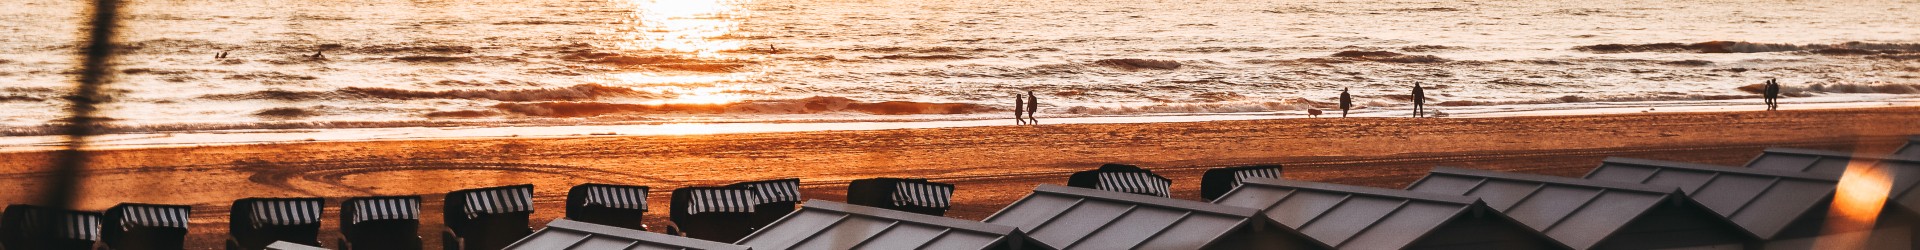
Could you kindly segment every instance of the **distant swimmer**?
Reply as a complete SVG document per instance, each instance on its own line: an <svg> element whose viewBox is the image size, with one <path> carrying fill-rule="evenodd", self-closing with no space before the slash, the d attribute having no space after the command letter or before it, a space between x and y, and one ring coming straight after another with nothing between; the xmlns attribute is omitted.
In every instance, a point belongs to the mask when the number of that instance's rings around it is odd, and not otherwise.
<svg viewBox="0 0 1920 250"><path fill-rule="evenodd" d="M1037 118L1035 114L1037 111L1039 105L1038 104L1037 95L1032 92L1033 91L1028 91L1027 95L1028 99L1026 104L1027 106L1026 113L1027 111L1027 119L1029 119L1029 124L1038 124Z"/></svg>
<svg viewBox="0 0 1920 250"><path fill-rule="evenodd" d="M1412 89L1412 95L1414 106L1414 112L1413 117L1422 117L1424 109L1424 94L1422 86L1416 82L1416 86Z"/></svg>
<svg viewBox="0 0 1920 250"><path fill-rule="evenodd" d="M228 54L228 52L226 51L222 51L218 53L217 52L215 59L223 59L227 58Z"/></svg>
<svg viewBox="0 0 1920 250"><path fill-rule="evenodd" d="M1348 116L1348 113L1352 106L1352 102L1351 97L1348 92L1348 88L1344 88L1340 94L1339 99L1339 108L1341 109L1343 118Z"/></svg>
<svg viewBox="0 0 1920 250"><path fill-rule="evenodd" d="M1027 121L1023 118L1023 114L1025 107L1025 100L1021 94L1016 93L1015 99L1014 112L1016 123L1016 125L1025 125Z"/></svg>

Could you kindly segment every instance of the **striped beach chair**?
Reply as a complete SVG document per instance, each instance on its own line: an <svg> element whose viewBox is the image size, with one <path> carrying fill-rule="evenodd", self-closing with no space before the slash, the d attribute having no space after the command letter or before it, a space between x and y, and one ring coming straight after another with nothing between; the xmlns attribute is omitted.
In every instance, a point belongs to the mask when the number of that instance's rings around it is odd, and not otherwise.
<svg viewBox="0 0 1920 250"><path fill-rule="evenodd" d="M648 209L647 198L649 187L642 186L618 185L589 183L575 186L570 189L566 204L566 218L571 220L645 231L647 227L643 221L644 215Z"/></svg>
<svg viewBox="0 0 1920 250"><path fill-rule="evenodd" d="M530 234L529 219L534 210L532 198L533 184L469 189L451 192L446 195L442 220L447 227L442 234L442 244L445 250L494 250L501 249Z"/></svg>
<svg viewBox="0 0 1920 250"><path fill-rule="evenodd" d="M777 220L794 211L802 199L799 187L800 180L796 178L744 182L730 185L728 186L753 189L758 196L759 203L755 205L752 227L756 229L761 228Z"/></svg>
<svg viewBox="0 0 1920 250"><path fill-rule="evenodd" d="M1282 165L1253 165L1249 166L1228 167L1209 169L1204 173L1201 182L1201 195L1204 200L1211 201L1238 187L1246 180L1252 178L1281 179Z"/></svg>
<svg viewBox="0 0 1920 250"><path fill-rule="evenodd" d="M378 196L351 198L341 203L340 212L339 231L341 235L337 247L342 250L422 250L422 239L418 234L421 197L417 196Z"/></svg>
<svg viewBox="0 0 1920 250"><path fill-rule="evenodd" d="M669 226L668 233L699 239L720 242L734 242L754 231L756 224L753 216L761 202L757 190L739 187L688 187L676 189L672 193L669 218L673 224Z"/></svg>
<svg viewBox="0 0 1920 250"><path fill-rule="evenodd" d="M191 206L129 203L122 203L108 209L103 215L102 241L112 250L177 250L184 249L184 241L187 236Z"/></svg>
<svg viewBox="0 0 1920 250"><path fill-rule="evenodd" d="M318 236L324 198L246 198L234 201L230 210L229 237L226 245L229 250L248 249L261 249L276 241L283 241L311 245L319 245Z"/></svg>
<svg viewBox="0 0 1920 250"><path fill-rule="evenodd" d="M99 239L100 214L91 212L65 210L31 205L16 205L5 207L4 215L0 215L0 246L9 249L84 250L92 248Z"/></svg>
<svg viewBox="0 0 1920 250"><path fill-rule="evenodd" d="M925 179L887 178L872 178L852 181L847 188L848 203L857 205L884 208L929 215L942 216L951 206L951 198L955 188L952 184L939 183L931 182Z"/></svg>
<svg viewBox="0 0 1920 250"><path fill-rule="evenodd" d="M1068 186L1118 192L1164 197L1170 197L1170 179L1154 174L1150 171L1133 165L1117 164L1105 164L1097 169L1074 173L1069 178Z"/></svg>

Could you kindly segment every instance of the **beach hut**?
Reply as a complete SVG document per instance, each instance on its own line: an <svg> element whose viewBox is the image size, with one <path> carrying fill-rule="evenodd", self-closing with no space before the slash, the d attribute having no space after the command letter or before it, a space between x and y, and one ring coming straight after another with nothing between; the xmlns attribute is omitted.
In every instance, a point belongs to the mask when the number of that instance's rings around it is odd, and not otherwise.
<svg viewBox="0 0 1920 250"><path fill-rule="evenodd" d="M755 210L752 214L752 227L757 229L773 222L794 211L802 198L799 188L800 179L795 178L780 179L744 182L729 185L729 187L746 188L755 190L758 202L755 206Z"/></svg>
<svg viewBox="0 0 1920 250"><path fill-rule="evenodd" d="M1074 173L1069 177L1068 186L1163 197L1170 197L1170 179L1154 174L1150 171L1137 166L1121 164L1105 164L1096 169Z"/></svg>
<svg viewBox="0 0 1920 250"><path fill-rule="evenodd" d="M448 193L443 204L443 222L447 228L442 233L442 244L445 249L490 250L500 249L531 233L529 218L534 209L532 199L534 186L530 184L469 189Z"/></svg>
<svg viewBox="0 0 1920 250"><path fill-rule="evenodd" d="M184 205L172 205L129 203L121 203L110 208L103 213L101 234L103 243L110 249L117 250L175 250L184 249L184 241L188 231L191 207Z"/></svg>
<svg viewBox="0 0 1920 250"><path fill-rule="evenodd" d="M1901 148L1896 151L1895 155L1906 158L1920 159L1920 136L1911 136L1906 143Z"/></svg>
<svg viewBox="0 0 1920 250"><path fill-rule="evenodd" d="M848 186L847 195L848 204L897 210L942 217L951 206L951 198L956 186L951 184L931 182L925 179L879 178L853 180Z"/></svg>
<svg viewBox="0 0 1920 250"><path fill-rule="evenodd" d="M273 243L268 245L263 249L272 250L327 250L326 248L281 241Z"/></svg>
<svg viewBox="0 0 1920 250"><path fill-rule="evenodd" d="M674 249L697 250L745 250L750 248L744 246L649 232L641 230L575 221L566 219L559 219L551 222L544 228L504 249L509 250L539 250L578 249L584 250L607 249Z"/></svg>
<svg viewBox="0 0 1920 250"><path fill-rule="evenodd" d="M1464 196L1434 194L1402 190L1262 178L1246 180L1241 186L1213 203L1261 210L1269 227L1288 232L1279 237L1262 237L1257 244L1281 246L1286 249L1567 249L1567 247L1489 207L1478 199Z"/></svg>
<svg viewBox="0 0 1920 250"><path fill-rule="evenodd" d="M756 226L754 216L759 198L758 192L754 189L735 187L688 187L676 189L672 192L669 219L674 223L667 228L669 233L698 239L721 242L733 242L753 232Z"/></svg>
<svg viewBox="0 0 1920 250"><path fill-rule="evenodd" d="M813 200L794 213L741 240L737 244L763 250L786 249L1047 249L1046 245L1034 241L1014 227L872 207L854 205L829 201Z"/></svg>
<svg viewBox="0 0 1920 250"><path fill-rule="evenodd" d="M377 196L351 198L341 203L340 208L339 231L341 235L337 247L343 250L422 250L422 240L418 233L420 223L419 219L421 198L417 196Z"/></svg>
<svg viewBox="0 0 1920 250"><path fill-rule="evenodd" d="M1765 240L1769 249L1811 249L1816 237L1846 232L1827 231L1826 222L1833 215L1828 213L1840 176L1676 162L1615 157L1607 159L1584 178L1588 179L1676 186L1697 201ZM1869 242L1873 249L1908 249L1910 239L1903 234L1875 233Z"/></svg>
<svg viewBox="0 0 1920 250"><path fill-rule="evenodd" d="M1409 186L1408 190L1447 195L1463 195L1481 199L1489 206L1567 246L1577 249L1652 249L1701 247L1735 248L1754 247L1759 242L1756 236L1690 198L1673 186L1653 185L1442 167L1436 167L1426 176Z"/></svg>
<svg viewBox="0 0 1920 250"><path fill-rule="evenodd" d="M246 198L234 201L229 211L229 238L227 242L228 249L261 249L274 242L279 241L310 245L319 245L318 237L321 221L321 214L324 198Z"/></svg>
<svg viewBox="0 0 1920 250"><path fill-rule="evenodd" d="M1855 155L1851 153L1834 151L1791 148L1769 148L1764 150L1762 154L1747 163L1745 167L1780 171L1801 172L1838 176L1842 174L1855 159L1868 162L1883 160L1892 156Z"/></svg>
<svg viewBox="0 0 1920 250"><path fill-rule="evenodd" d="M1253 238L1273 237L1256 222L1259 211L1254 209L1153 196L1043 184L1027 196L1013 203L984 220L988 223L1014 227L1019 229L1030 237L1054 249L1272 249L1278 246L1254 244Z"/></svg>
<svg viewBox="0 0 1920 250"><path fill-rule="evenodd" d="M566 203L566 219L582 222L619 227L637 230L647 230L643 218L647 210L648 186L639 186L588 183L574 186L569 192Z"/></svg>
<svg viewBox="0 0 1920 250"><path fill-rule="evenodd" d="M1281 179L1282 165L1253 165L1249 166L1227 167L1210 169L1204 172L1201 182L1201 195L1203 200L1212 201L1227 193L1231 190L1241 185L1245 180L1258 178L1269 179Z"/></svg>
<svg viewBox="0 0 1920 250"><path fill-rule="evenodd" d="M5 249L90 250L99 238L100 214L91 212L67 210L31 205L16 204L7 206L4 212L0 214L0 246Z"/></svg>

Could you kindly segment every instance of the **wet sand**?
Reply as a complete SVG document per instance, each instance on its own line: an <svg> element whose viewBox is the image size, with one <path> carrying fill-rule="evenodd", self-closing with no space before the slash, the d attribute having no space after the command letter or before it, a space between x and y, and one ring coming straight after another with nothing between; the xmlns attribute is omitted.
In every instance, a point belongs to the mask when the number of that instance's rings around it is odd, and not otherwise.
<svg viewBox="0 0 1920 250"><path fill-rule="evenodd" d="M807 199L843 200L846 180L874 177L923 177L959 184L951 217L977 220L987 216L1041 184L1064 184L1066 174L1110 162L1138 164L1173 179L1176 199L1198 199L1198 176L1209 167L1277 162L1286 165L1285 178L1392 188L1402 187L1436 165L1570 176L1581 175L1608 155L1740 165L1766 147L1779 146L1889 153L1910 134L1920 134L1920 107L1886 108L1741 112L1435 119L1381 118L1336 118L1129 124L1092 124L665 136L607 136L576 138L326 142L107 150L96 153L96 164L88 170L82 208L100 210L119 202L194 204L192 248L217 248L224 234L229 202L242 197L321 196L330 198L322 241L332 245L338 202L350 196L419 194L427 197L421 233L430 247L438 245L440 195L456 189L526 183L536 184L537 225L562 216L565 191L574 184L594 182L648 185L654 188L649 224L663 225L669 190L679 187L801 176ZM42 188L47 152L0 152L0 197L9 203L27 203Z"/></svg>

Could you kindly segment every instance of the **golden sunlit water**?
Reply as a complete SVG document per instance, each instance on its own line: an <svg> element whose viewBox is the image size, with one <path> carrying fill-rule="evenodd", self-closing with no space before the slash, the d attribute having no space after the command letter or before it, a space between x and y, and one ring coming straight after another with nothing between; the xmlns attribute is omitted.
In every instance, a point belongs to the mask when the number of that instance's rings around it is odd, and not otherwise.
<svg viewBox="0 0 1920 250"><path fill-rule="evenodd" d="M739 50L745 43L732 37L745 36L739 33L741 22L751 17L751 11L744 7L752 2L743 0L613 0L630 6L635 10L630 19L621 23L632 26L615 28L620 40L618 48L637 53L658 53L662 56L722 59L741 59L758 56L750 54L723 54L719 52ZM675 94L675 98L645 102L649 104L722 104L742 101L750 97L739 93L749 89L748 79L763 74L754 70L737 72L665 74L653 72L627 73L608 73L609 76L646 91Z"/></svg>

